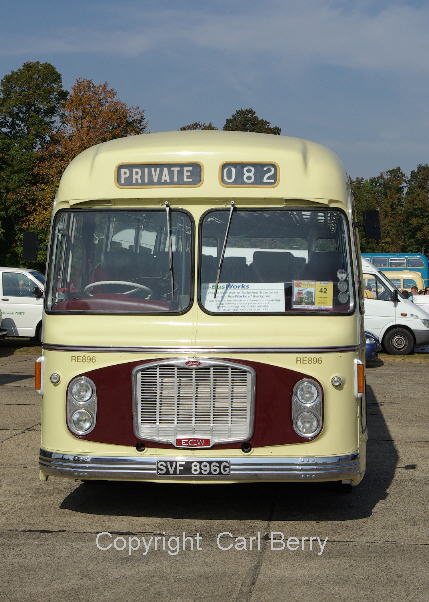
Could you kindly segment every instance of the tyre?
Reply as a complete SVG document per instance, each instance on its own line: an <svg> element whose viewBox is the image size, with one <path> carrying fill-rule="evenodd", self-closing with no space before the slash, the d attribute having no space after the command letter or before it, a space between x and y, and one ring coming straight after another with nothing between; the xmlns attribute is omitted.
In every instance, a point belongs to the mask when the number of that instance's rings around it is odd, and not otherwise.
<svg viewBox="0 0 429 602"><path fill-rule="evenodd" d="M329 482L328 487L329 490L338 495L348 495L352 493L353 493L354 488L350 483L346 483L341 481L336 481L332 482Z"/></svg>
<svg viewBox="0 0 429 602"><path fill-rule="evenodd" d="M41 337L42 329L42 325L43 324L39 323L36 329L34 340L37 344L41 344Z"/></svg>
<svg viewBox="0 0 429 602"><path fill-rule="evenodd" d="M387 332L383 339L383 346L386 352L393 355L404 355L411 354L414 350L414 339L412 333L405 328L396 327Z"/></svg>

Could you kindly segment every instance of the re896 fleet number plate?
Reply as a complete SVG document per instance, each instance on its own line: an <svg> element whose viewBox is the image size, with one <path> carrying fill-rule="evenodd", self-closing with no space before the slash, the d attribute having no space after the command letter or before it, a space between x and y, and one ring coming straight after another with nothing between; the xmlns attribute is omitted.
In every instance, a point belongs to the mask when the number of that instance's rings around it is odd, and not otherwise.
<svg viewBox="0 0 429 602"><path fill-rule="evenodd" d="M156 467L157 475L172 476L221 476L230 474L230 461L205 461L195 460L172 461L168 460L162 461L157 461Z"/></svg>

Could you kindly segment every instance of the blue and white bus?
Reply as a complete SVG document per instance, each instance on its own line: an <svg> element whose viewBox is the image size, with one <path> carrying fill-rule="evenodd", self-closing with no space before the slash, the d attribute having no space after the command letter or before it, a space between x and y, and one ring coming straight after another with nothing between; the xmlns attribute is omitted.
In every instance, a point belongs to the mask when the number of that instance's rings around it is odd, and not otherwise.
<svg viewBox="0 0 429 602"><path fill-rule="evenodd" d="M377 268L383 272L387 271L391 272L396 271L411 270L421 274L425 287L429 286L429 262L428 257L422 254L412 253L362 253L362 257L364 257L369 261Z"/></svg>

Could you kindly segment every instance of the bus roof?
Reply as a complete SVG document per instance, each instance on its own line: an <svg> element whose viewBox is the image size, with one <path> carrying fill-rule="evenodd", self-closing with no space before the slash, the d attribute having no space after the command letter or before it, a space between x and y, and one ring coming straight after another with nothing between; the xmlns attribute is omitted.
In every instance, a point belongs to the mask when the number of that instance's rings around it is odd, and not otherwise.
<svg viewBox="0 0 429 602"><path fill-rule="evenodd" d="M73 204L90 200L139 199L209 198L214 199L256 198L273 199L302 199L325 204L331 203L350 209L348 180L340 161L334 153L320 144L292 137L242 132L208 131L179 131L137 135L105 142L87 149L76 157L65 170L56 196L56 204L64 201ZM201 183L197 186L153 186L121 188L116 181L116 171L119 165L139 165L143 164L170 165L192 163L201 164ZM277 165L278 181L274 186L250 186L230 187L221 184L220 169L223 163L269 163Z"/></svg>

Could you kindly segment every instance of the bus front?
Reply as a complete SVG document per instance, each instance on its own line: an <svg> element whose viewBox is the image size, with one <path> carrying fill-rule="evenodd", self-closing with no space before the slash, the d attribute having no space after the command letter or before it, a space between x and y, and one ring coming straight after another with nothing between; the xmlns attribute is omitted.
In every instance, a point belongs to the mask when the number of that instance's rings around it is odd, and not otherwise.
<svg viewBox="0 0 429 602"><path fill-rule="evenodd" d="M80 479L139 480L176 482L337 481L358 485L364 474L366 434L363 358L363 315L358 293L359 269L358 251L352 227L351 202L344 173L335 156L319 145L285 137L217 132L147 135L100 145L96 153L86 150L64 177L55 205L45 305L43 357L39 358L43 395L42 445L40 455L41 479L53 475ZM76 192L76 174L83 176Z"/></svg>

